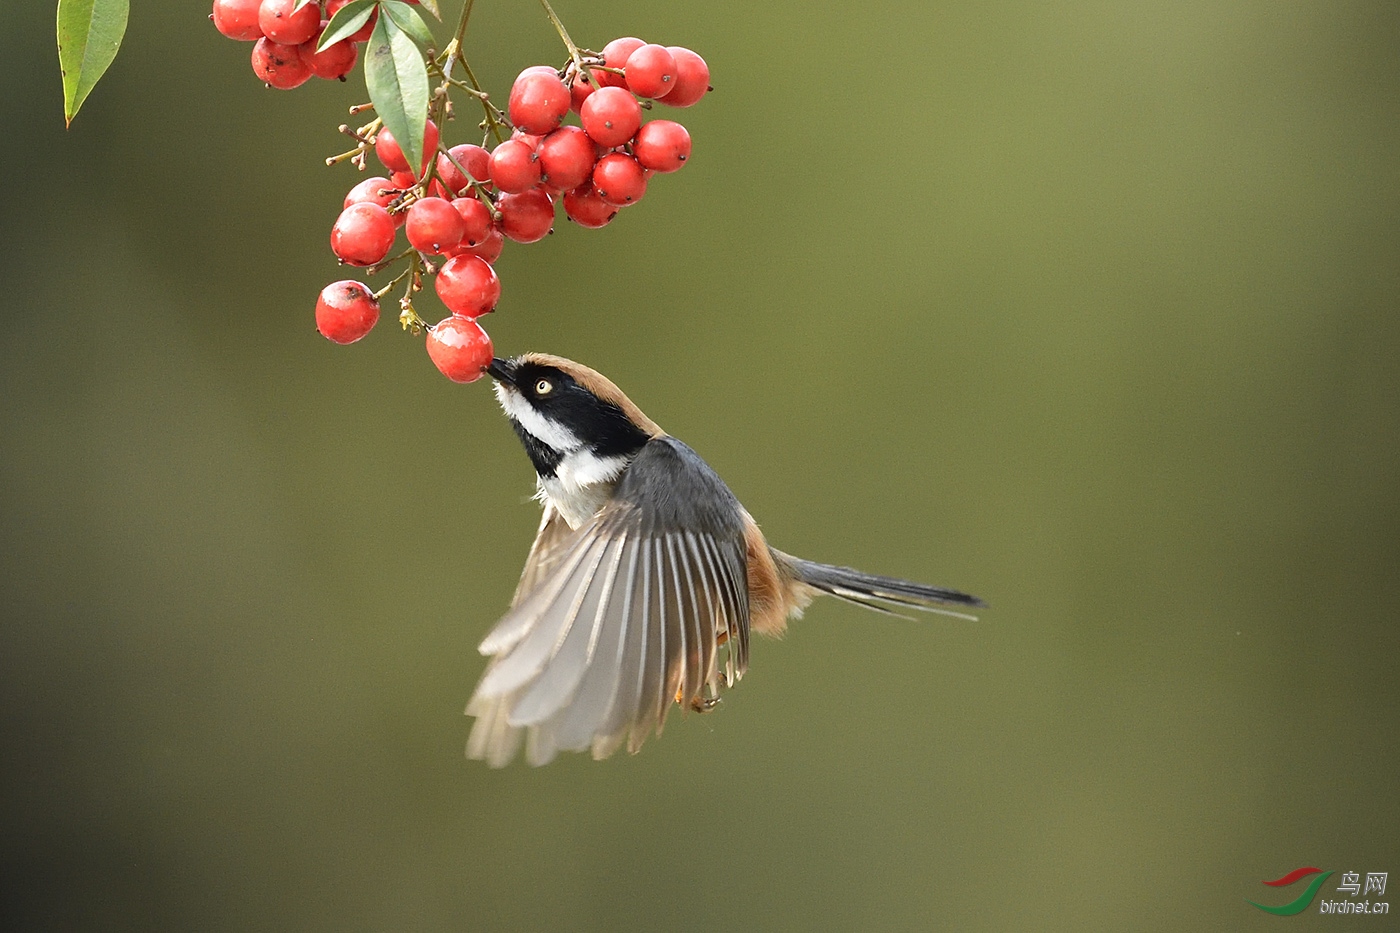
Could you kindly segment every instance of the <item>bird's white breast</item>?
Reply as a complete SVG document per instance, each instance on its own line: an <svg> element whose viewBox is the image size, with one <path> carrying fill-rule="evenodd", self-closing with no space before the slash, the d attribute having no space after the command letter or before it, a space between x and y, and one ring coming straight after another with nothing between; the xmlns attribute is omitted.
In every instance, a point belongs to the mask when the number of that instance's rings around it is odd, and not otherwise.
<svg viewBox="0 0 1400 933"><path fill-rule="evenodd" d="M541 497L552 505L571 528L578 528L594 516L610 499L618 479L627 466L630 459L624 455L600 457L586 448L580 448L565 455L553 477L537 477L537 484Z"/></svg>

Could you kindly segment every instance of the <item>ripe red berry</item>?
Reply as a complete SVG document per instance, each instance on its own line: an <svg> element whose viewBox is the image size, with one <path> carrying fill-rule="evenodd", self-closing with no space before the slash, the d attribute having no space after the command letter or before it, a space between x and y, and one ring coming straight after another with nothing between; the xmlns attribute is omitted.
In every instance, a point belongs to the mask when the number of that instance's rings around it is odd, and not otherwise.
<svg viewBox="0 0 1400 933"><path fill-rule="evenodd" d="M476 181L489 182L489 153L480 146L464 144L455 146L447 151ZM437 172L453 195L464 193L468 186L468 180L446 155L439 153L437 161Z"/></svg>
<svg viewBox="0 0 1400 933"><path fill-rule="evenodd" d="M573 221L586 228L599 228L608 224L616 215L620 208L604 201L589 182L567 192L563 199L565 214Z"/></svg>
<svg viewBox="0 0 1400 933"><path fill-rule="evenodd" d="M580 115L583 128L594 141L607 148L623 145L636 133L641 123L641 107L630 91L617 87L602 87L589 96L582 106Z"/></svg>
<svg viewBox="0 0 1400 933"><path fill-rule="evenodd" d="M471 318L490 312L499 300L501 289L498 277L488 262L474 255L456 255L445 263L437 275L435 288L442 302L455 314Z"/></svg>
<svg viewBox="0 0 1400 933"><path fill-rule="evenodd" d="M623 69L629 56L638 48L646 43L637 37L622 37L611 41L603 49L604 66ZM594 71L592 73L599 87L626 87L623 76L610 72Z"/></svg>
<svg viewBox="0 0 1400 933"><path fill-rule="evenodd" d="M303 59L297 46L278 44L267 38L261 38L254 44L251 59L253 70L260 80L277 89L292 89L306 82L312 75L310 67Z"/></svg>
<svg viewBox="0 0 1400 933"><path fill-rule="evenodd" d="M492 213L477 197L469 195L465 197L455 199L451 203L463 222L463 234L459 243L468 247L479 246L486 241L493 229Z"/></svg>
<svg viewBox="0 0 1400 933"><path fill-rule="evenodd" d="M212 11L212 19L219 32L229 38L242 41L254 41L264 36L259 23L259 12L262 0L214 0Z"/></svg>
<svg viewBox="0 0 1400 933"><path fill-rule="evenodd" d="M493 226L482 243L472 246L467 245L464 241L453 254L454 258L458 256L474 256L493 264L499 257L503 250L504 238L500 231Z"/></svg>
<svg viewBox="0 0 1400 933"><path fill-rule="evenodd" d="M569 89L552 69L542 71L527 71L518 76L511 89L508 107L510 120L517 127L531 134L542 135L550 132L558 127L569 110L571 99Z"/></svg>
<svg viewBox="0 0 1400 933"><path fill-rule="evenodd" d="M445 319L429 329L426 342L428 354L437 368L449 379L458 383L470 383L480 378L493 358L493 349L489 336L474 320L453 316Z"/></svg>
<svg viewBox="0 0 1400 933"><path fill-rule="evenodd" d="M491 181L503 192L510 193L523 192L537 185L541 177L541 168L537 154L529 144L520 139L510 139L498 145L490 156L489 172Z"/></svg>
<svg viewBox="0 0 1400 933"><path fill-rule="evenodd" d="M543 135L528 133L521 129L517 128L512 133L510 139L524 143L532 149L537 151L540 144L544 137Z"/></svg>
<svg viewBox="0 0 1400 933"><path fill-rule="evenodd" d="M315 50L322 34L318 32L316 36L301 45L299 50L303 59L317 77L328 80L342 79L353 69L358 57L358 51L356 45L348 39L338 41L319 53Z"/></svg>
<svg viewBox="0 0 1400 933"><path fill-rule="evenodd" d="M577 74L570 86L571 94L571 109L577 114L587 97L591 95L596 88L587 74Z"/></svg>
<svg viewBox="0 0 1400 933"><path fill-rule="evenodd" d="M500 215L499 228L506 237L519 243L533 243L548 235L552 228L554 219L554 204L549 195L543 190L536 188L521 193L504 195L497 201L497 209Z"/></svg>
<svg viewBox="0 0 1400 933"><path fill-rule="evenodd" d="M379 176L373 176L363 180L354 186L347 194L344 201L343 207L349 207L352 203L367 202L376 204L387 209L389 205L397 196L389 179Z"/></svg>
<svg viewBox="0 0 1400 933"><path fill-rule="evenodd" d="M595 144L582 129L572 126L563 126L546 136L537 151L542 172L542 182L552 188L562 190L573 189L590 177L596 158Z"/></svg>
<svg viewBox="0 0 1400 933"><path fill-rule="evenodd" d="M409 171L409 166L401 148L391 132L387 128L380 130L376 138L375 147L376 155L385 166L394 172ZM425 127L423 146L423 161L416 174L421 175L431 162L438 148L440 136L438 128L432 120L427 120Z"/></svg>
<svg viewBox="0 0 1400 933"><path fill-rule="evenodd" d="M331 247L336 256L346 263L358 266L368 266L382 261L387 255L395 240L396 228L394 220L384 208L369 202L358 202L344 209L336 221L331 232Z"/></svg>
<svg viewBox="0 0 1400 933"><path fill-rule="evenodd" d="M596 165L592 178L593 186L604 201L619 206L624 206L637 202L645 194L647 183L643 168L632 158L620 152L606 154Z"/></svg>
<svg viewBox="0 0 1400 933"><path fill-rule="evenodd" d="M350 280L342 280L326 286L319 295L316 306L317 331L337 344L351 344L365 336L377 322L379 315L379 305L371 290L361 282Z"/></svg>
<svg viewBox="0 0 1400 933"><path fill-rule="evenodd" d="M670 52L664 47L654 44L645 44L630 54L625 67L625 83L630 90L641 97L652 98L664 98L675 86L676 63Z"/></svg>
<svg viewBox="0 0 1400 933"><path fill-rule="evenodd" d="M375 10L364 25L347 39L354 42L364 42L369 40L379 12ZM338 11L353 0L327 0L325 13L328 19L333 18Z"/></svg>
<svg viewBox="0 0 1400 933"><path fill-rule="evenodd" d="M710 76L708 67L703 58L691 50L683 47L668 47L667 51L671 53L676 64L676 77L675 88L661 101L669 106L688 107L699 101L708 90Z"/></svg>
<svg viewBox="0 0 1400 933"><path fill-rule="evenodd" d="M449 201L436 197L426 197L414 202L407 212L405 233L411 245L421 252L432 254L444 254L459 244L463 237L464 227L462 217Z"/></svg>
<svg viewBox="0 0 1400 933"><path fill-rule="evenodd" d="M319 31L321 20L319 4L310 3L293 13L297 0L262 0L259 12L259 25L264 35L272 41L285 45L298 45L310 39Z"/></svg>
<svg viewBox="0 0 1400 933"><path fill-rule="evenodd" d="M683 125L669 120L652 120L639 130L633 145L633 152L638 163L646 169L665 173L677 171L689 157L691 150L691 137Z"/></svg>

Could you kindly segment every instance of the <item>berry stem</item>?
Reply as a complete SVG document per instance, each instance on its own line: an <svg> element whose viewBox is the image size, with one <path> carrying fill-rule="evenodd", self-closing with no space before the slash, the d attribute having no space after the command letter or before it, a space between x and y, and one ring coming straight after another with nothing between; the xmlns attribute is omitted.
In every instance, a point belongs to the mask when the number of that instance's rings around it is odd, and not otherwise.
<svg viewBox="0 0 1400 933"><path fill-rule="evenodd" d="M372 276L405 258L411 255L416 255L416 249L410 248L394 256L387 258L365 269L365 275ZM401 279L408 269L388 283L375 297L379 298Z"/></svg>
<svg viewBox="0 0 1400 933"><path fill-rule="evenodd" d="M463 49L465 36L474 0L465 0L453 37L445 51L443 62L443 77L445 82L460 86L479 100L485 113L484 127L488 133L495 135L497 143L503 142L512 128L504 114L490 102L488 94L484 91L466 59ZM466 85L462 85L451 75L455 64L460 64L466 77Z"/></svg>
<svg viewBox="0 0 1400 933"><path fill-rule="evenodd" d="M575 66L582 74L582 56L580 51L573 41L559 18L547 0L539 0L559 36L564 43Z"/></svg>
<svg viewBox="0 0 1400 933"><path fill-rule="evenodd" d="M396 276L381 289L373 293L373 296L376 301L382 298L396 285L412 272L412 268L408 267L397 276ZM402 257L394 257L396 259Z"/></svg>

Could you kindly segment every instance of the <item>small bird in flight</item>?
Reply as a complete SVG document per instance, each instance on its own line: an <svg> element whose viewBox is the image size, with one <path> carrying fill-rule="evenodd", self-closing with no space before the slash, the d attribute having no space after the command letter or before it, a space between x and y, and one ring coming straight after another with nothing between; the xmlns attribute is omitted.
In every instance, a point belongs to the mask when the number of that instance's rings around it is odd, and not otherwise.
<svg viewBox="0 0 1400 933"><path fill-rule="evenodd" d="M877 611L892 612L885 604L972 618L942 607L984 605L966 593L795 558L768 545L757 524L717 474L688 446L667 434L604 376L580 363L534 352L507 360L495 358L488 367L497 397L535 467L543 517L509 610L479 646L491 660L466 710L475 719L466 754L498 768L512 760L524 739L529 763L547 764L559 750L590 751L604 759L624 744L635 753L653 730L659 733L673 702L706 711L747 671L750 630L775 636L821 592Z"/></svg>

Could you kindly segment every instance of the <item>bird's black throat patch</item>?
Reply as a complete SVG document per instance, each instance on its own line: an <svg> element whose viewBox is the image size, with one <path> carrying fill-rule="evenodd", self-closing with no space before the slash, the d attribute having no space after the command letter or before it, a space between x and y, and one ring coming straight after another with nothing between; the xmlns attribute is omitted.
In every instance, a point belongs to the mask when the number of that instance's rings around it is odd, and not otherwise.
<svg viewBox="0 0 1400 933"><path fill-rule="evenodd" d="M563 458L563 454L538 439L527 431L516 418L509 418L512 426L520 439L535 470L541 478L553 478Z"/></svg>

